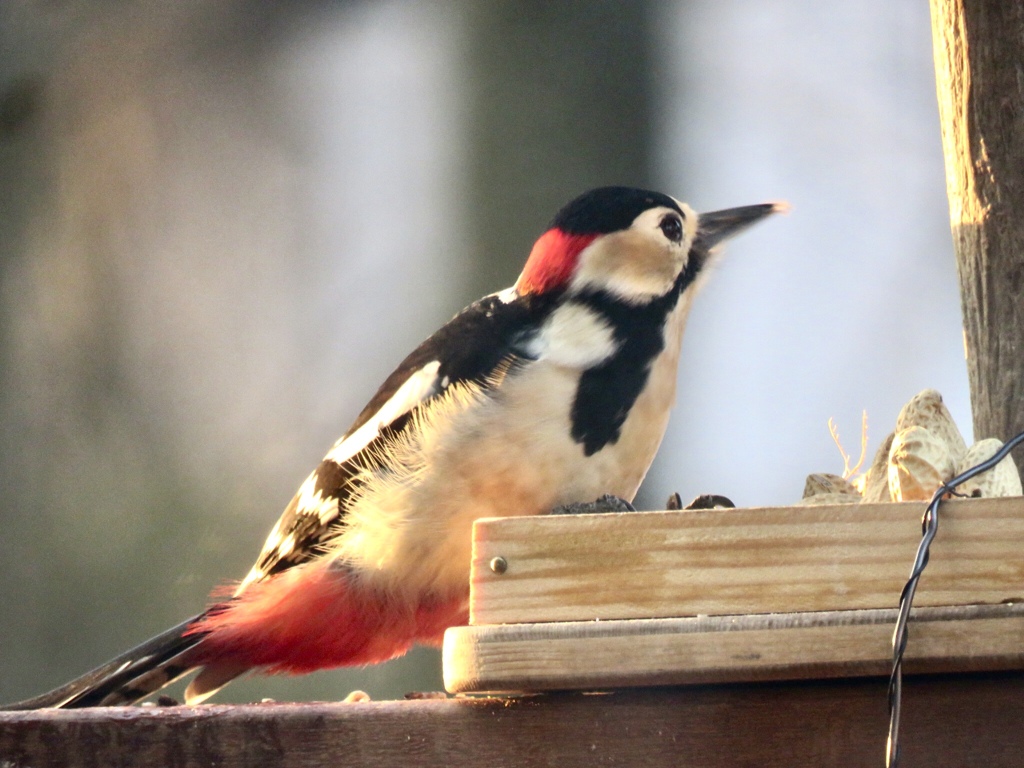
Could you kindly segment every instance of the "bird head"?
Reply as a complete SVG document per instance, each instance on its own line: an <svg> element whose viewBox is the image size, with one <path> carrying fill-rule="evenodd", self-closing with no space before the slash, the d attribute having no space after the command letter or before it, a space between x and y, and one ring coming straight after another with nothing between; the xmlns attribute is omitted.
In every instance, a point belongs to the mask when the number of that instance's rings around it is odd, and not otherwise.
<svg viewBox="0 0 1024 768"><path fill-rule="evenodd" d="M582 194L562 208L534 246L515 287L518 294L602 292L629 304L644 304L675 291L682 292L695 283L721 243L770 214L784 209L784 204L768 203L698 214L686 204L662 193L626 187L601 187Z"/></svg>

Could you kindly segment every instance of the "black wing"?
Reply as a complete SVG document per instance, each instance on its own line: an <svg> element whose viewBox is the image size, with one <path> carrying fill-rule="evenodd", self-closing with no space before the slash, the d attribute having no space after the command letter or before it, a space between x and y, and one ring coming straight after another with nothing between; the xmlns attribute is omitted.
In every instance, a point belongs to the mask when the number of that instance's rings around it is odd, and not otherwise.
<svg viewBox="0 0 1024 768"><path fill-rule="evenodd" d="M470 382L486 386L492 372L509 359L526 357L523 348L557 302L557 295L519 295L510 289L484 298L467 307L414 350L385 381L342 438L335 445L302 486L279 519L243 586L314 558L342 524L348 499L364 474L381 469L382 446L404 431L414 413L456 383Z"/></svg>

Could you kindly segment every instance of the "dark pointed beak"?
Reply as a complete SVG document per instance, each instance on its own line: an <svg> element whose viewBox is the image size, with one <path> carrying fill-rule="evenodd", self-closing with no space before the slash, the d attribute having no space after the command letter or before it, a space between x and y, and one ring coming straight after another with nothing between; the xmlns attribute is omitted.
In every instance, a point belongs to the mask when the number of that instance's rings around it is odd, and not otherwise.
<svg viewBox="0 0 1024 768"><path fill-rule="evenodd" d="M761 220L774 213L787 211L788 207L787 203L765 203L722 210L699 214L697 234L694 245L708 251Z"/></svg>

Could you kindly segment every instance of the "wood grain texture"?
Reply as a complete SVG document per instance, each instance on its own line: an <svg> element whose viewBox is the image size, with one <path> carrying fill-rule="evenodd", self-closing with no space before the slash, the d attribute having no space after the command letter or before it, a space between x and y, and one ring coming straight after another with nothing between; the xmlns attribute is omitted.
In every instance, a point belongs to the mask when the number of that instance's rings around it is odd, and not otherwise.
<svg viewBox="0 0 1024 768"><path fill-rule="evenodd" d="M473 768L503 768L624 766L710 768L745 766L788 768L795 765L875 768L882 762L886 730L885 683L881 678L817 683L788 683L654 689L601 695L561 694L525 698L329 704L176 707L163 709L134 708L0 713L0 763L7 768L125 768L129 766L273 766L281 768L379 768L383 766ZM904 687L903 768L945 766L997 768L1020 765L1024 744L1019 704L1024 698L1024 675L961 675L908 679Z"/></svg>
<svg viewBox="0 0 1024 768"><path fill-rule="evenodd" d="M791 613L896 607L920 539L921 503L905 503L615 514L480 520L475 524L471 587L471 623L477 625L768 613ZM918 606L963 605L1024 600L1024 498L944 501L940 511L940 530L914 602ZM509 563L504 573L496 574L487 565L499 555Z"/></svg>
<svg viewBox="0 0 1024 768"><path fill-rule="evenodd" d="M884 610L671 619L653 619L457 627L447 630L444 648L444 682L450 693L593 689L636 686L845 677L888 674L891 667L891 640L897 610ZM905 669L910 672L1024 669L1024 604L920 609L913 613Z"/></svg>
<svg viewBox="0 0 1024 768"><path fill-rule="evenodd" d="M1024 3L1019 0L931 0L931 8L937 89L952 231L960 284L975 439L995 437L1005 441L1024 429L1024 303L1019 299L1024 291L1024 138L1024 79L1021 75L1021 63L1024 59ZM1024 450L1014 454L1018 467L1024 471Z"/></svg>

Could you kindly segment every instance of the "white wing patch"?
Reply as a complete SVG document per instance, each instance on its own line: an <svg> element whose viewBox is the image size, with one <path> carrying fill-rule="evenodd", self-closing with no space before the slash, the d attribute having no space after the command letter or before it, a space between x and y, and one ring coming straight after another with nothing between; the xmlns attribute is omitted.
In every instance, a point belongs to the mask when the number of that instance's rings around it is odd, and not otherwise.
<svg viewBox="0 0 1024 768"><path fill-rule="evenodd" d="M492 295L499 299L504 304L508 304L520 297L519 294L514 285L512 286L497 292Z"/></svg>
<svg viewBox="0 0 1024 768"><path fill-rule="evenodd" d="M323 525L337 517L339 510L339 503L337 498L323 496L322 491L316 490L317 474L314 470L306 479L300 488L295 501L295 516L286 515L279 520L267 538L257 562L234 592L236 596L252 583L266 577L266 571L261 565L267 552L273 552L278 560L293 554L298 542L295 531L289 531L297 516L316 516Z"/></svg>
<svg viewBox="0 0 1024 768"><path fill-rule="evenodd" d="M379 436L381 428L389 424L406 413L436 392L438 384L437 377L441 361L432 361L410 376L373 416L352 433L335 444L324 458L339 464L343 464L365 448L374 439Z"/></svg>
<svg viewBox="0 0 1024 768"><path fill-rule="evenodd" d="M264 578L268 569L277 561L289 557L299 545L299 534L291 528L303 519L315 518L324 526L330 524L340 516L339 499L332 495L334 489L318 489L319 474L315 470L302 483L290 509L277 523L265 543L260 558L236 590L236 596L254 582ZM432 361L411 375L406 380L373 416L352 433L335 444L324 458L340 465L354 457L380 435L381 430L448 385L448 380L438 382L439 361ZM261 566L267 559L268 553L274 554L270 566Z"/></svg>
<svg viewBox="0 0 1024 768"><path fill-rule="evenodd" d="M316 489L318 476L315 470L304 482L300 488L296 507L300 514L316 515L322 523L326 523L338 516L338 499L330 496L324 497L322 491ZM285 554L282 545L281 552ZM294 537L291 545L294 546Z"/></svg>

